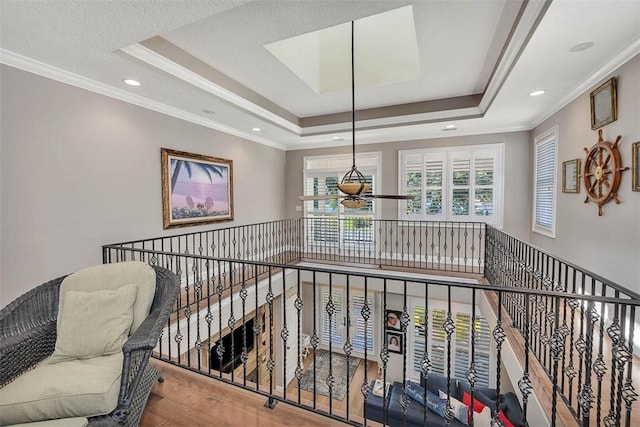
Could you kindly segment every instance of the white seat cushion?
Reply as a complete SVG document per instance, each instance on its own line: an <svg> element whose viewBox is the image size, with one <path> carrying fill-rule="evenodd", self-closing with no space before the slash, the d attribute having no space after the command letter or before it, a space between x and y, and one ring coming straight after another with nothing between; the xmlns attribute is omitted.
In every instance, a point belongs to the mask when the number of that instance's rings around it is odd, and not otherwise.
<svg viewBox="0 0 640 427"><path fill-rule="evenodd" d="M130 331L131 334L136 330L148 315L155 293L156 278L154 269L147 264L137 261L129 261L93 266L78 271L66 277L60 287L60 295L61 299L67 291L74 291L89 292L99 290L114 290L126 285L133 284L137 286L136 301L133 310L133 320Z"/></svg>
<svg viewBox="0 0 640 427"><path fill-rule="evenodd" d="M80 359L51 364L50 358L44 361L34 369L24 374L0 389L0 425L6 425L63 418L86 417L108 414L117 406L123 360L122 353L88 359Z"/></svg>

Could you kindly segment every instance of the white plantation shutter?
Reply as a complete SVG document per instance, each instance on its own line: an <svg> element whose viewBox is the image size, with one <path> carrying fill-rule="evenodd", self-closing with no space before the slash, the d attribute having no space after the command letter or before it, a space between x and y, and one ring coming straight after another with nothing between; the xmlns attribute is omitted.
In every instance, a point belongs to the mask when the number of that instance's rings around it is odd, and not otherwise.
<svg viewBox="0 0 640 427"><path fill-rule="evenodd" d="M374 305L373 297L369 295L367 298L368 305L370 309L370 313L366 322L362 316L362 309L365 304L365 299L364 295L357 294L355 295L350 295L350 320L352 328L352 335L351 339L354 350L359 351L364 351L365 345L368 352L373 352L373 338L375 334L374 327L375 323L374 314L375 310L373 309Z"/></svg>
<svg viewBox="0 0 640 427"><path fill-rule="evenodd" d="M374 327L376 319L375 312L374 295L368 295L366 300L370 309L369 318L365 321L361 313L365 303L364 294L356 293L350 293L348 306L344 289L334 289L331 294L334 307L334 313L331 319L331 329L329 325L330 317L326 309L329 301L329 288L324 288L321 292L318 310L321 321L321 343L326 346L330 342L341 347L346 341L346 335L345 320L349 322L349 330L351 343L355 352L364 352L365 346L370 355L374 350L374 338L376 334Z"/></svg>
<svg viewBox="0 0 640 427"><path fill-rule="evenodd" d="M414 195L416 199L401 203L400 216L409 219L422 220L471 221L484 222L501 227L503 206L502 198L504 182L504 143L466 147L452 147L432 149L404 150L399 152L400 170L400 193Z"/></svg>
<svg viewBox="0 0 640 427"><path fill-rule="evenodd" d="M471 327L471 313L462 310L464 305L459 305L453 308L452 316L455 326L455 330L451 338L452 363L451 370L451 376L461 380L466 380L466 373L470 366L473 348L477 375L477 385L489 387L491 355L491 332L486 321L482 316L476 315L475 328L475 342L472 342ZM443 375L447 375L446 364L446 334L443 327L448 312L441 308L432 308L428 315L422 305L423 301L413 307L413 334L408 335L412 341L410 345L412 356L411 375L416 379L420 377L422 361L426 345L428 345L428 353L432 366L429 372L435 372ZM428 336L425 336L424 317L429 315ZM435 302L433 305L443 307L445 303Z"/></svg>
<svg viewBox="0 0 640 427"><path fill-rule="evenodd" d="M334 307L334 311L332 316L329 316L327 309L327 305L329 301L329 292L328 289L322 291L321 302L321 326L322 330L321 339L322 344L327 345L331 342L335 345L343 345L342 328L343 319L342 304L342 293L334 291L331 294Z"/></svg>
<svg viewBox="0 0 640 427"><path fill-rule="evenodd" d="M470 363L471 351L470 353L471 335L470 331L471 326L470 324L471 318L470 314L464 313L456 313L455 322L456 328L453 336L452 337L455 341L454 359L455 358L454 376L459 379L464 379Z"/></svg>
<svg viewBox="0 0 640 427"><path fill-rule="evenodd" d="M338 194L337 184L339 183L339 178L335 175L312 175L305 178L305 195L329 195ZM306 211L308 215L323 215L335 213L339 210L339 200L335 199L330 200L313 200L305 202Z"/></svg>
<svg viewBox="0 0 640 427"><path fill-rule="evenodd" d="M451 161L451 203L450 207L451 211L452 219L457 220L465 220L460 216L469 217L469 212L471 185L471 163L467 153L461 153L459 157L455 152Z"/></svg>
<svg viewBox="0 0 640 427"><path fill-rule="evenodd" d="M337 188L345 173L352 168L352 155L335 155L333 156L310 156L304 158L304 195L336 195L341 194ZM330 200L314 200L304 202L304 210L305 216L328 216L345 217L364 216L373 218L375 214L375 203L371 198L363 208L355 209L346 208L340 204L341 199L332 199ZM381 157L380 153L359 153L356 159L356 163L360 172L364 175L365 182L371 185L371 189L364 194L376 194L379 179L378 172Z"/></svg>
<svg viewBox="0 0 640 427"><path fill-rule="evenodd" d="M430 219L441 219L443 211L442 208L444 187L443 186L443 175L444 171L443 164L443 160L441 155L430 155L425 157L424 165L425 167L425 188L424 192L425 196L424 214Z"/></svg>
<svg viewBox="0 0 640 427"><path fill-rule="evenodd" d="M445 310L437 309L433 309L431 317L430 334L430 357L432 365L432 371L446 376L446 334L443 326L446 319L446 314Z"/></svg>
<svg viewBox="0 0 640 427"><path fill-rule="evenodd" d="M495 159L489 156L485 157L481 155L474 159L474 213L475 217L492 217L494 214L494 185Z"/></svg>
<svg viewBox="0 0 640 427"><path fill-rule="evenodd" d="M406 202L406 215L420 215L422 212L422 205L423 172L422 155L415 155L413 156L407 156L403 174L404 184L404 194L411 195L415 198Z"/></svg>
<svg viewBox="0 0 640 427"><path fill-rule="evenodd" d="M413 370L415 378L419 378L421 370L421 365L425 350L425 326L427 315L425 308L420 306L415 306L413 312L413 354Z"/></svg>
<svg viewBox="0 0 640 427"><path fill-rule="evenodd" d="M557 136L554 128L551 133L547 133L536 139L535 146L534 194L534 219L533 230L551 237L555 237L555 208L556 188Z"/></svg>
<svg viewBox="0 0 640 427"><path fill-rule="evenodd" d="M484 318L480 316L476 316L475 329L475 343L473 343L475 350L474 358L477 375L477 385L485 387L489 387L490 369L490 365L491 355L490 357L491 339L492 335L488 324Z"/></svg>

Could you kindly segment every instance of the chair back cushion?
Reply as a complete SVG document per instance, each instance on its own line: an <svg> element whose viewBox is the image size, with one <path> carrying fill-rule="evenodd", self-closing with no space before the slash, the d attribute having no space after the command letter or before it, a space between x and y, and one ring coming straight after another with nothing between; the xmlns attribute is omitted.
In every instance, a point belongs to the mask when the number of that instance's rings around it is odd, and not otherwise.
<svg viewBox="0 0 640 427"><path fill-rule="evenodd" d="M114 290L98 290L90 292L67 291L61 296L57 323L57 334L54 352L50 359L54 362L59 362L71 359L86 359L121 352L132 325L134 304L136 300L137 286L131 283Z"/></svg>
<svg viewBox="0 0 640 427"><path fill-rule="evenodd" d="M126 285L134 284L138 287L133 310L133 320L130 331L130 335L136 330L148 315L154 298L156 285L155 272L150 266L142 262L134 261L129 261L89 267L78 271L66 277L60 287L60 294L61 300L66 292L71 291L90 292L98 290L114 290Z"/></svg>

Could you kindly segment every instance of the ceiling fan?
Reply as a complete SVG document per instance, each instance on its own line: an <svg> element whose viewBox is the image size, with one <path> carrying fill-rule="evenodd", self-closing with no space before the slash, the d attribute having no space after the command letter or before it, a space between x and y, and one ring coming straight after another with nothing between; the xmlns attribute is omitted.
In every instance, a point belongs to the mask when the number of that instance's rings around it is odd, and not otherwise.
<svg viewBox="0 0 640 427"><path fill-rule="evenodd" d="M356 165L355 144L355 82L354 59L354 20L351 23L351 66L352 88L352 167L342 178L337 187L342 194L335 194L304 196L299 196L298 199L303 201L316 200L321 200L342 199L340 203L347 208L361 208L365 206L368 200L373 198L382 199L407 200L413 199L414 195L396 195L366 194L371 188L371 184L367 183L363 174L358 170Z"/></svg>

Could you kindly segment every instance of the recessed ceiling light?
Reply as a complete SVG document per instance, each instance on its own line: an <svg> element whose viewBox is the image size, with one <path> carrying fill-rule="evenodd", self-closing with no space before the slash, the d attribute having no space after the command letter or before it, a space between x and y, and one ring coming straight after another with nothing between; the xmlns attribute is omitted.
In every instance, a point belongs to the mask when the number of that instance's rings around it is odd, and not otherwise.
<svg viewBox="0 0 640 427"><path fill-rule="evenodd" d="M578 44L570 48L569 51L574 53L577 52L583 51L592 47L595 44L592 42L585 42Z"/></svg>
<svg viewBox="0 0 640 427"><path fill-rule="evenodd" d="M253 126L252 131L259 132L261 131L261 128L257 127L254 127Z"/></svg>
<svg viewBox="0 0 640 427"><path fill-rule="evenodd" d="M202 112L208 114L215 114L215 111L208 109L203 109Z"/></svg>
<svg viewBox="0 0 640 427"><path fill-rule="evenodd" d="M535 90L531 92L528 95L533 97L541 95L545 93L545 90Z"/></svg>
<svg viewBox="0 0 640 427"><path fill-rule="evenodd" d="M441 129L444 131L449 131L456 130L457 128L455 124L450 124L445 126Z"/></svg>
<svg viewBox="0 0 640 427"><path fill-rule="evenodd" d="M142 85L141 84L139 81L132 79L124 79L123 82L128 85L137 87Z"/></svg>
<svg viewBox="0 0 640 427"><path fill-rule="evenodd" d="M335 141L340 141L344 140L344 138L340 136L334 136L331 138Z"/></svg>

